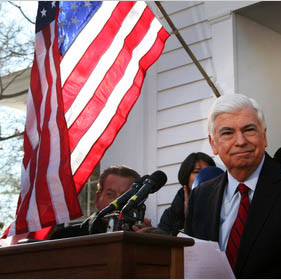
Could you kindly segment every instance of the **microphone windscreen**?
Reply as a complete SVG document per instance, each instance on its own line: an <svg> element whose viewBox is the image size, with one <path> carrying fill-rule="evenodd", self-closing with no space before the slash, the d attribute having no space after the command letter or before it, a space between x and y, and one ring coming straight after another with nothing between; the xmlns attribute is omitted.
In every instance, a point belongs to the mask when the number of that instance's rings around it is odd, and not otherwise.
<svg viewBox="0 0 281 280"><path fill-rule="evenodd" d="M146 179L150 177L149 175L145 175L135 181L135 183L139 184L143 184Z"/></svg>
<svg viewBox="0 0 281 280"><path fill-rule="evenodd" d="M163 186L165 185L167 181L167 177L165 173L163 171L157 170L151 175L149 179L153 182L153 187L151 189L150 193L153 193L157 191Z"/></svg>

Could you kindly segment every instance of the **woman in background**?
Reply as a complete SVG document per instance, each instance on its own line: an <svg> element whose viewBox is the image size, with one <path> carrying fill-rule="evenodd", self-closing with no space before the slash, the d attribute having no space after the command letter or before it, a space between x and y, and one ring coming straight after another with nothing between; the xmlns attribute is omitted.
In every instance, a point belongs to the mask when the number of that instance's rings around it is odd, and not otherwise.
<svg viewBox="0 0 281 280"><path fill-rule="evenodd" d="M175 197L172 202L171 206L165 210L161 217L158 227L166 232L171 235L177 235L180 230L183 229L184 225L185 216L187 208L188 200L191 191L192 185L194 181L196 176L199 172L202 169L209 166L216 166L215 162L211 157L206 154L201 152L191 153L182 163L179 170L178 175L178 180L182 187L177 193Z"/></svg>

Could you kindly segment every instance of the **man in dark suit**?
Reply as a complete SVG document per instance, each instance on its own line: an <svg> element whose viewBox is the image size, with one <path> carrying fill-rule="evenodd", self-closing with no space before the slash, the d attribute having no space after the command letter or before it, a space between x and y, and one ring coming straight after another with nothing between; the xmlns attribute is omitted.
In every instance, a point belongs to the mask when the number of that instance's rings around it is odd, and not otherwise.
<svg viewBox="0 0 281 280"><path fill-rule="evenodd" d="M219 155L227 170L225 173L202 184L193 190L190 197L185 225L185 232L194 237L207 240L218 241L221 250L225 251L230 263L237 278L281 278L281 167L265 151L267 144L265 119L262 110L255 100L239 94L222 96L218 98L210 111L208 127L209 131L209 141L215 155Z"/></svg>

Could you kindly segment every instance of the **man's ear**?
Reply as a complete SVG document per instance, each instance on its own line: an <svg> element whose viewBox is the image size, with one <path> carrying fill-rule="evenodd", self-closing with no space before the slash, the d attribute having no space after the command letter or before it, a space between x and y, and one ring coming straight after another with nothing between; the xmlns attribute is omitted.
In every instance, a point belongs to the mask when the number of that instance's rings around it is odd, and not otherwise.
<svg viewBox="0 0 281 280"><path fill-rule="evenodd" d="M208 135L209 142L211 147L214 154L215 155L219 154L218 153L217 149L216 148L216 144L215 146L214 139L210 136L212 135Z"/></svg>

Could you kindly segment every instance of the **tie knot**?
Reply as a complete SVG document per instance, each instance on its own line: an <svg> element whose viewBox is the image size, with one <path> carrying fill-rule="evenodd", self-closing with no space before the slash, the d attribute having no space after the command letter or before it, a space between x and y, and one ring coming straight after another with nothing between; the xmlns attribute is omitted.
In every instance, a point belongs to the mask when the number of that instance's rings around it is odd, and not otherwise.
<svg viewBox="0 0 281 280"><path fill-rule="evenodd" d="M241 196L247 194L248 194L248 187L244 184L240 183L238 186L238 189L241 195Z"/></svg>

